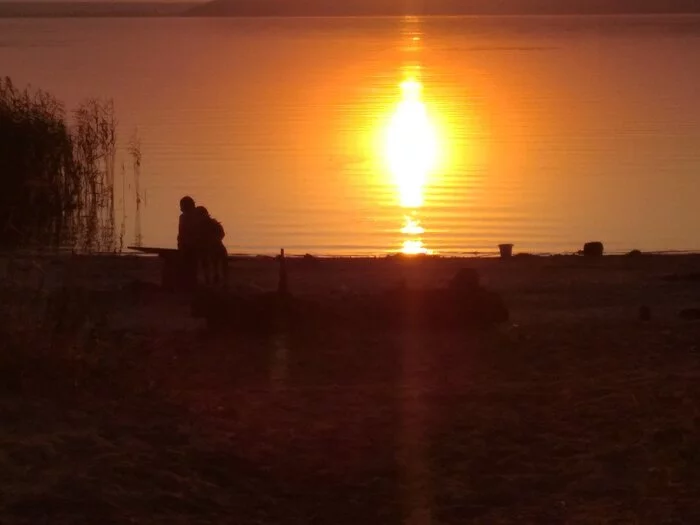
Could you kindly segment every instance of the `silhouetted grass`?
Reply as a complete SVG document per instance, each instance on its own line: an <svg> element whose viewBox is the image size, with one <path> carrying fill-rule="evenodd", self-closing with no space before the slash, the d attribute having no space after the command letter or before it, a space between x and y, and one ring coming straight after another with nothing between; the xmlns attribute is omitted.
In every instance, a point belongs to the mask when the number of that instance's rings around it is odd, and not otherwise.
<svg viewBox="0 0 700 525"><path fill-rule="evenodd" d="M89 100L81 104L68 120L63 104L43 90L18 89L9 78L0 79L0 247L7 249L32 246L70 247L86 251L111 251L115 249L114 185L116 142L116 124L112 102Z"/></svg>

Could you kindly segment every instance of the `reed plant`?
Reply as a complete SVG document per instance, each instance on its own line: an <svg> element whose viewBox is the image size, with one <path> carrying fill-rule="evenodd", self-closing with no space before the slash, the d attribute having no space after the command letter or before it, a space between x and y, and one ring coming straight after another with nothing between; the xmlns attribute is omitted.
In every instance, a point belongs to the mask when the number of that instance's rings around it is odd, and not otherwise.
<svg viewBox="0 0 700 525"><path fill-rule="evenodd" d="M69 116L62 102L43 90L17 87L10 78L0 79L0 249L39 247L69 248L81 252L116 251L118 233L115 228L115 161L117 149L116 121L113 102L94 99L84 101Z"/></svg>

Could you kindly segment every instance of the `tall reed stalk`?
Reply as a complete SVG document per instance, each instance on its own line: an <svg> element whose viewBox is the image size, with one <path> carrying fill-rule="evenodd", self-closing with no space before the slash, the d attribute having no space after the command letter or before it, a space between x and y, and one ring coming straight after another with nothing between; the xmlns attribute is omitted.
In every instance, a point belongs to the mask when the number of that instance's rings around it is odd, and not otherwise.
<svg viewBox="0 0 700 525"><path fill-rule="evenodd" d="M80 104L68 120L63 104L43 90L18 89L9 78L0 79L0 248L11 249L26 247L65 247L87 252L117 250L117 236L115 225L115 163L117 147L116 121L112 102L92 99ZM129 149L140 165L140 152L136 145Z"/></svg>

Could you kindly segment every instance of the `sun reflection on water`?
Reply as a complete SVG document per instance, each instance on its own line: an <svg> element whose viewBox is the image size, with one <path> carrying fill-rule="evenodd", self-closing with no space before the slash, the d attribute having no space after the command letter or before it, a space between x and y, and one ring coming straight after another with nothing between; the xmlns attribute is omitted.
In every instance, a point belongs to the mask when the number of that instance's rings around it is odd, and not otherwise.
<svg viewBox="0 0 700 525"><path fill-rule="evenodd" d="M419 66L406 71L405 79L400 84L401 97L392 115L386 130L385 153L388 167L396 187L400 207L412 210L410 214L404 216L404 224L400 232L410 238L404 240L400 251L406 254L423 254L430 253L419 236L426 232L417 216L417 210L424 205L425 191L429 176L435 168L438 160L438 136L422 97L424 85L418 80Z"/></svg>
<svg viewBox="0 0 700 525"><path fill-rule="evenodd" d="M402 245L401 253L408 255L412 255L431 254L432 252L425 247L423 241L419 239L405 239Z"/></svg>
<svg viewBox="0 0 700 525"><path fill-rule="evenodd" d="M408 215L404 217L405 221L405 225L401 230L402 233L409 235L419 235L425 232L424 228L420 225L420 221L414 217L408 216Z"/></svg>
<svg viewBox="0 0 700 525"><path fill-rule="evenodd" d="M409 78L401 83L401 91L402 97L387 127L386 154L388 165L398 189L400 205L405 208L418 208L424 204L424 188L429 174L434 167L437 159L437 135L428 115L426 107L421 98L422 85L416 78Z"/></svg>
<svg viewBox="0 0 700 525"><path fill-rule="evenodd" d="M408 238L404 240L400 251L406 255L429 254L433 253L432 251L427 249L420 237L425 231L420 221L416 216L415 210L411 215L404 215L404 226L400 229L401 233L407 236Z"/></svg>

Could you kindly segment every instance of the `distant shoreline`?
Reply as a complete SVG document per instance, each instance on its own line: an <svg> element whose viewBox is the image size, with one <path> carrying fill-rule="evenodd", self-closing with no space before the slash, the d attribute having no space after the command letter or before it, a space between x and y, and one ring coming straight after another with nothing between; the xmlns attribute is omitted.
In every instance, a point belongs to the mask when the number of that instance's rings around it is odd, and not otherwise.
<svg viewBox="0 0 700 525"><path fill-rule="evenodd" d="M104 2L4 2L0 1L0 19L85 18L167 18L186 16L188 12L199 4L192 2Z"/></svg>
<svg viewBox="0 0 700 525"><path fill-rule="evenodd" d="M343 16L363 17L390 16L471 16L577 15L674 14L700 14L700 0L568 0L564 2L557 0L503 0L496 2L489 0L356 0L350 2L340 2L336 0L300 0L293 2L286 0L212 0L191 8L188 14L192 16Z"/></svg>
<svg viewBox="0 0 700 525"><path fill-rule="evenodd" d="M379 12L339 12L327 11L290 13L292 12L265 12L246 9L241 9L232 2L224 0L215 0L211 2L198 3L194 2L43 2L38 1L24 2L0 2L0 19L77 18L235 18L254 19L267 18L272 19L299 18L393 18L407 16L414 16L436 18L449 18L472 17L476 18L535 17L674 17L689 17L700 16L700 1L697 9L663 11L659 10L635 11L631 10L589 11L580 11L560 9L538 12L525 9L514 9L501 12L481 9L464 9L459 12L450 12L430 11L421 13Z"/></svg>
<svg viewBox="0 0 700 525"><path fill-rule="evenodd" d="M3 5L0 3L0 20L21 19L101 19L109 18L122 19L156 18L185 19L232 19L253 20L268 19L272 20L297 19L379 19L402 18L408 16L422 18L444 19L451 18L481 18L485 19L512 18L572 18L576 17L595 18L693 18L700 17L700 13L615 13L611 14L589 13L558 14L554 13L528 14L458 14L446 15L440 14L418 15L193 15L185 13L91 13L52 13L48 14L40 13L11 14L3 12Z"/></svg>
<svg viewBox="0 0 700 525"><path fill-rule="evenodd" d="M405 254L398 252L385 252L373 254L350 254L306 253L302 250L285 252L285 258L291 260L314 259L330 261L376 261L397 259L416 260L428 259L461 260L491 260L500 258L498 251L455 252L428 254ZM23 250L12 252L0 251L0 261L8 259L31 259L75 257L88 258L118 258L157 259L158 255L141 253L125 247L122 252L110 252L74 253L68 250L50 251L41 251ZM677 250L643 251L637 255L630 255L630 251L607 251L601 258L605 260L610 260L636 258L689 258L696 259L700 258L700 250ZM592 260L579 254L574 250L566 252L515 252L511 259L558 259L567 258ZM278 260L279 254L271 250L265 253L239 252L230 251L227 256L230 261Z"/></svg>

